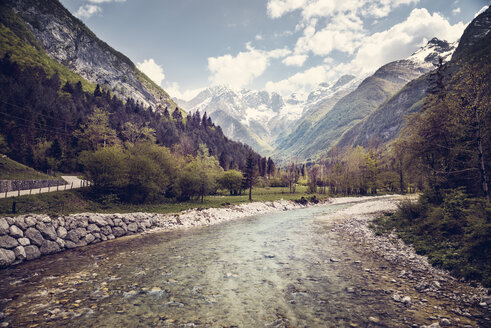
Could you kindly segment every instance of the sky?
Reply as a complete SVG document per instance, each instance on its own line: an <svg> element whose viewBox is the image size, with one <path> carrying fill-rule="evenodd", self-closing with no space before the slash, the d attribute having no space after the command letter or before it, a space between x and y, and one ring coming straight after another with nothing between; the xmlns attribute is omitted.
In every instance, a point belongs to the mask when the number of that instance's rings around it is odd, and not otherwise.
<svg viewBox="0 0 491 328"><path fill-rule="evenodd" d="M320 83L334 81L344 74L360 75L372 72L385 63L408 57L433 37L452 42L457 41L470 21L490 4L488 0L229 0L61 0L62 4L73 14L79 18L101 39L130 58L139 68L173 97L189 100L204 88L214 85L223 85L236 89L246 88L276 92L287 97L294 92L301 100Z"/></svg>

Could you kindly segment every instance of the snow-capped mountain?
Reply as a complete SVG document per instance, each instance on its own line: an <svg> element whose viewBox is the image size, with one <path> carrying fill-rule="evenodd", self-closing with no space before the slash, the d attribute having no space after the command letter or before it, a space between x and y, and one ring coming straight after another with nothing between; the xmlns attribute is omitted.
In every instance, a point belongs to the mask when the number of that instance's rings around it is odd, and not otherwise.
<svg viewBox="0 0 491 328"><path fill-rule="evenodd" d="M419 49L407 59L419 65L433 69L438 63L440 58L445 62L449 61L458 45L458 42L450 43L446 41L439 40L438 38L433 38L424 46Z"/></svg>
<svg viewBox="0 0 491 328"><path fill-rule="evenodd" d="M221 126L225 134L232 139L249 144L256 150L265 152L272 150L272 143L277 133L299 118L303 109L303 102L297 100L294 95L285 100L278 94L274 92L270 93L265 91L245 90L235 90L222 86L216 86L205 89L189 101L177 100L186 111L193 112L207 113L217 124Z"/></svg>

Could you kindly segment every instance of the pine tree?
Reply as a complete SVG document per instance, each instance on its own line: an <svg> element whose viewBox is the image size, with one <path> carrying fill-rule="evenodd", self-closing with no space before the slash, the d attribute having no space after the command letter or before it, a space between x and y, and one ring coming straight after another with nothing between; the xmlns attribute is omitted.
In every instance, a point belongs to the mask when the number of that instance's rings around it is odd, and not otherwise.
<svg viewBox="0 0 491 328"><path fill-rule="evenodd" d="M244 177L243 181L244 189L249 189L249 201L252 201L252 189L256 181L257 177L256 162L254 158L252 153L250 153L246 161L246 165L244 173Z"/></svg>

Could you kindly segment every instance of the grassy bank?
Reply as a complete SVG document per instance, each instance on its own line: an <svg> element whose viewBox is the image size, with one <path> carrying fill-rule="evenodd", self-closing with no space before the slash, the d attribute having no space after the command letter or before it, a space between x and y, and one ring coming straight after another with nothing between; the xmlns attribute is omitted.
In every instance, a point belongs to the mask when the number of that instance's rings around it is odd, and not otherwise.
<svg viewBox="0 0 491 328"><path fill-rule="evenodd" d="M395 213L387 214L374 220L371 227L378 235L389 234L394 228L400 237L408 244L413 245L417 253L426 256L431 264L449 271L456 277L480 281L487 287L491 287L491 207L482 199L469 198L460 190L452 190L445 196L442 203L437 204L430 202L424 194L418 202L405 201L401 203Z"/></svg>
<svg viewBox="0 0 491 328"><path fill-rule="evenodd" d="M3 199L0 199L0 214L7 215L12 215L12 202L16 202L16 214L37 213L44 213L56 215L85 212L114 213L148 212L157 213L174 213L193 208L215 208L244 203L248 203L248 195L244 194L239 196L230 196L225 191L213 196L206 196L203 203L199 200L193 200L186 202L164 202L158 203L137 205L117 202L110 199L95 199L91 197L88 189L75 189L77 190L64 191L40 194ZM307 194L305 186L298 186L296 194L290 194L287 188L256 188L253 192L253 201L271 201L283 199L288 200L296 200L302 197L309 198L313 196L312 194ZM326 198L326 195L315 194L318 199Z"/></svg>
<svg viewBox="0 0 491 328"><path fill-rule="evenodd" d="M8 158L0 156L0 180L39 180L56 179L56 178L46 174L44 174L22 164Z"/></svg>

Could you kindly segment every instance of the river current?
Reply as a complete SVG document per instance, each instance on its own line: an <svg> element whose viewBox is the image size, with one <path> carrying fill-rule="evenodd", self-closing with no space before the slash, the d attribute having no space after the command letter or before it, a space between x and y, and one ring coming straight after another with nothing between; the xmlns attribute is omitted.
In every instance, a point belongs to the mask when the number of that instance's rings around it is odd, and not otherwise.
<svg viewBox="0 0 491 328"><path fill-rule="evenodd" d="M370 324L392 327L411 326L412 320L406 309L391 301L383 281L373 275L365 268L373 263L359 252L353 251L344 241L334 238L322 215L349 205L330 205L257 216L212 226L181 231L157 232L124 238L48 256L0 271L0 322L9 327L283 327L365 327Z"/></svg>

